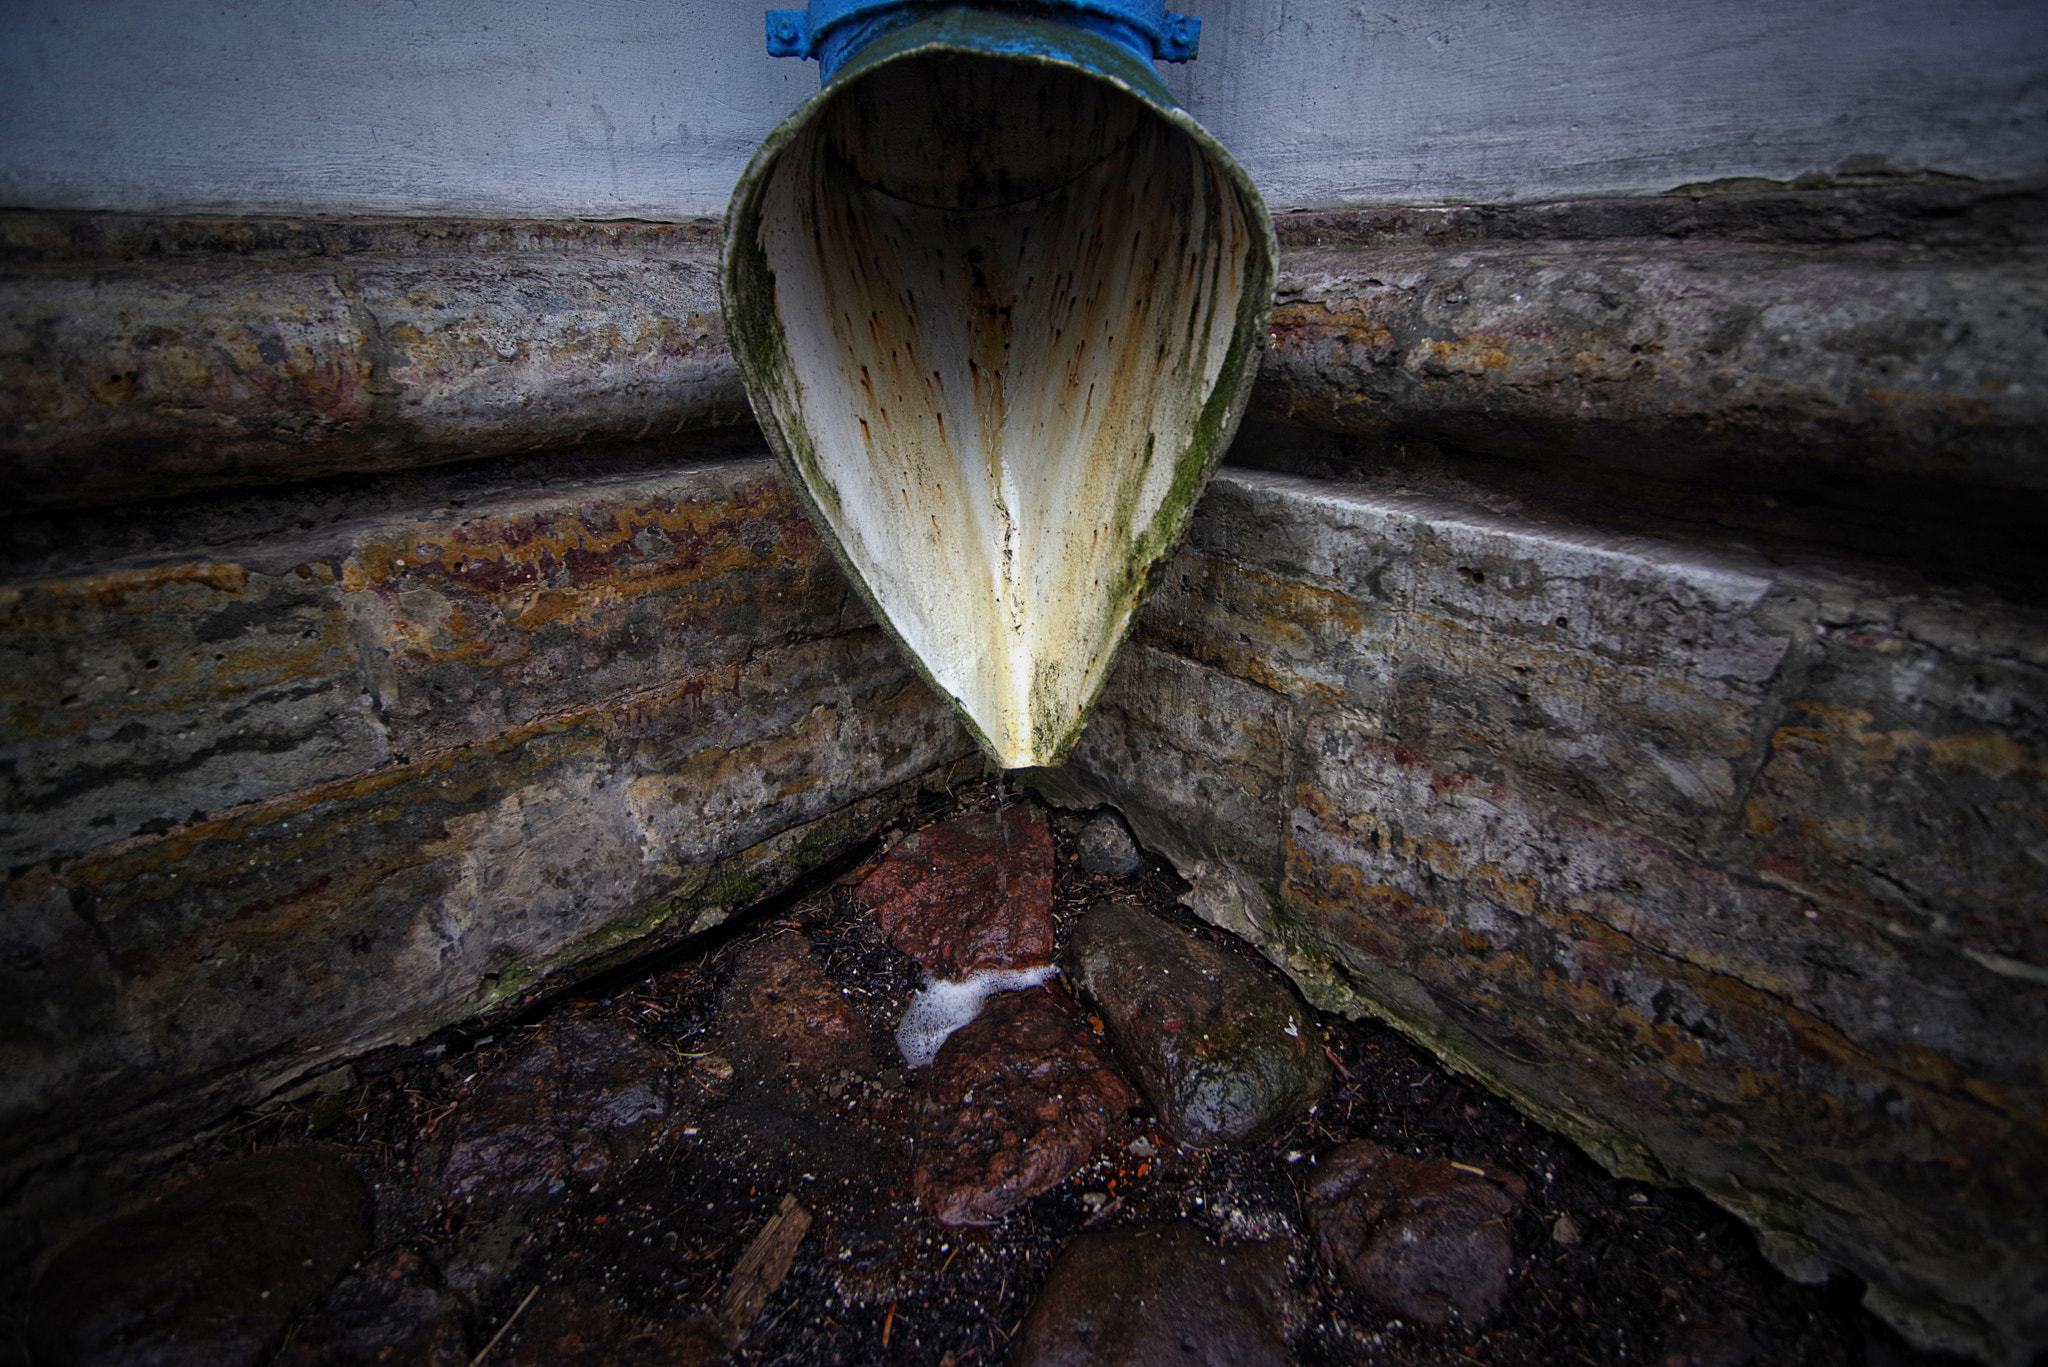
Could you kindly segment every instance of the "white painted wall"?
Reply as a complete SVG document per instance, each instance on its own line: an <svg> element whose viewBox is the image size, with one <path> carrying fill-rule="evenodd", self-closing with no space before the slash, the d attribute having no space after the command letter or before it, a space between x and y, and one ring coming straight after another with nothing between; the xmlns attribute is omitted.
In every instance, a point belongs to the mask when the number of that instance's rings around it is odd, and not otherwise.
<svg viewBox="0 0 2048 1367"><path fill-rule="evenodd" d="M1787 180L1868 153L1898 165L1993 178L2048 173L2048 3L2043 0L1300 0L1210 0L1200 61L1167 71L1174 92L1248 167L1274 209L1379 203L1500 202L1592 193L1657 192L1690 182L1745 175Z"/></svg>
<svg viewBox="0 0 2048 1367"><path fill-rule="evenodd" d="M680 218L721 213L737 172L767 129L816 87L816 66L765 57L759 0L408 0L0 0L0 203L36 207ZM2029 0L1188 0L1205 19L1203 60L1166 71L1178 95L1241 157L1276 209L1367 203L1525 200L1569 194L1648 191L1730 175L1795 176L1860 154L1988 178L2048 173L2048 3Z"/></svg>
<svg viewBox="0 0 2048 1367"><path fill-rule="evenodd" d="M733 0L242 0L0 0L0 203L38 207L396 212L666 219L722 214L736 177L765 133L819 84L816 65L766 56L761 5Z"/></svg>

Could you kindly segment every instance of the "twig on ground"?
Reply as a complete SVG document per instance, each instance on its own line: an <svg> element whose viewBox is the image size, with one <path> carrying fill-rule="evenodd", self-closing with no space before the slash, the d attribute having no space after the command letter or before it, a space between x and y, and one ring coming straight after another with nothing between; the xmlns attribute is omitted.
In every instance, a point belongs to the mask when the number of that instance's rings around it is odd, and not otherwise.
<svg viewBox="0 0 2048 1367"><path fill-rule="evenodd" d="M792 1194L785 1194L776 1215L770 1218L736 1264L732 1279L717 1316L735 1335L744 1335L759 1317L767 1301L788 1275L798 1246L813 1219Z"/></svg>
<svg viewBox="0 0 2048 1367"><path fill-rule="evenodd" d="M538 1293L540 1286L535 1284L488 1342L469 1362L468 1367L480 1367L480 1365L505 1335Z"/></svg>

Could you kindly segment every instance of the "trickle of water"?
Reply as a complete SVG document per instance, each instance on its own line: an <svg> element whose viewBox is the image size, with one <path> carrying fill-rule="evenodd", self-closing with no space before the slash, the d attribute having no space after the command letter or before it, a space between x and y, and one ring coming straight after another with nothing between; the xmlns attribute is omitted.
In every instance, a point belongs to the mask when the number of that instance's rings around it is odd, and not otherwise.
<svg viewBox="0 0 2048 1367"><path fill-rule="evenodd" d="M1004 771L998 768L995 777L996 812L1005 857L998 869L998 884L1000 893L1006 901L1008 894L1007 878L1009 865L1008 860L1011 850L1011 832L1007 816Z"/></svg>

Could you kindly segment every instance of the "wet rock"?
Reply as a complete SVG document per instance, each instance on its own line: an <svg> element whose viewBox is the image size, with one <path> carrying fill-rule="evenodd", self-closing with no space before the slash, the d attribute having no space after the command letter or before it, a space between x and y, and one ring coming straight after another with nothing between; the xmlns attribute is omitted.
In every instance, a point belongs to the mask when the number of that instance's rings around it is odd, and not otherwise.
<svg viewBox="0 0 2048 1367"><path fill-rule="evenodd" d="M676 1119L669 1075L673 1061L618 1021L569 1018L553 1019L482 1083L446 1124L450 1138L440 1178L448 1194L482 1204L510 1204L563 1192L571 1182L593 1188L666 1136Z"/></svg>
<svg viewBox="0 0 2048 1367"><path fill-rule="evenodd" d="M841 990L827 978L813 956L808 939L791 929L747 947L734 957L732 974L720 997L720 1010L726 1026L720 1055L744 1079L751 1081L792 1081L811 1091L842 1085L843 1077L865 1077L874 1071L875 1063L868 1031Z"/></svg>
<svg viewBox="0 0 2048 1367"><path fill-rule="evenodd" d="M468 1362L463 1300L446 1288L432 1266L412 1251L400 1248L372 1258L349 1273L295 1329L285 1350L275 1360L275 1367L354 1367L358 1364L415 1364L419 1367L461 1367Z"/></svg>
<svg viewBox="0 0 2048 1367"><path fill-rule="evenodd" d="M1190 1225L1178 1223L1150 1228L1083 1234L1061 1251L1019 1332L1012 1358L1013 1367L1256 1367L1288 1363L1287 1245L1282 1241L1212 1245Z"/></svg>
<svg viewBox="0 0 2048 1367"><path fill-rule="evenodd" d="M940 979L958 980L983 969L1026 969L1050 963L1055 946L1052 912L1052 845L1044 814L1035 804L1019 801L999 811L958 818L915 832L887 855L857 890L894 946Z"/></svg>
<svg viewBox="0 0 2048 1367"><path fill-rule="evenodd" d="M91 1230L60 1253L39 1278L31 1296L29 1337L37 1364L93 1364L97 1367L227 1367L264 1360L292 1317L323 1293L362 1252L368 1237L371 1199L361 1179L345 1161L328 1150L275 1149L223 1165L143 1208Z"/></svg>
<svg viewBox="0 0 2048 1367"><path fill-rule="evenodd" d="M1469 1328L1484 1324L1499 1308L1512 1266L1514 1253L1505 1220L1527 1189L1513 1174L1471 1168L1440 1159L1413 1159L1362 1140L1338 1145L1317 1163L1305 1204L1321 1258L1347 1283L1404 1319L1433 1326L1444 1326L1454 1312Z"/></svg>
<svg viewBox="0 0 2048 1367"><path fill-rule="evenodd" d="M919 1203L945 1225L986 1224L1060 1182L1092 1154L1136 1098L1105 1052L1047 989L1037 988L994 996L977 1019L948 1038L919 1090L915 1113L917 1155L913 1182Z"/></svg>
<svg viewBox="0 0 2048 1367"><path fill-rule="evenodd" d="M535 1297L508 1334L503 1360L514 1367L695 1367L724 1360L733 1345L720 1328L703 1317L685 1322L665 1322L627 1312L601 1282L582 1282L572 1286L548 1288Z"/></svg>
<svg viewBox="0 0 2048 1367"><path fill-rule="evenodd" d="M1329 1086L1330 1072L1319 1033L1305 1005L1268 975L1246 950L1225 950L1126 903L1097 904L1076 926L1062 960L1062 973L1099 1011L1118 1057L1158 1114L1162 1127L1184 1144L1204 1147L1254 1140L1308 1108Z"/></svg>
<svg viewBox="0 0 2048 1367"><path fill-rule="evenodd" d="M1143 857L1132 835L1119 815L1111 810L1104 810L1091 817L1081 829L1077 842L1078 861L1086 873L1114 877L1129 877L1143 866Z"/></svg>

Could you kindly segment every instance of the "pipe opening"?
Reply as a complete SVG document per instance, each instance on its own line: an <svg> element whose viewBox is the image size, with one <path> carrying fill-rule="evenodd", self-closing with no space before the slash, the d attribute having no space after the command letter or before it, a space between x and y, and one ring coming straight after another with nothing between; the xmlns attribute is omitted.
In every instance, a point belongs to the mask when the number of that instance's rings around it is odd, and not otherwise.
<svg viewBox="0 0 2048 1367"><path fill-rule="evenodd" d="M1157 559L1172 550L1202 484L1234 417L1237 385L1218 386L1234 353L1242 367L1242 306L1261 241L1253 207L1195 136L1114 84L1057 64L942 52L912 54L845 82L789 140L762 191L757 244L772 280L781 353L765 395L821 515L884 617L1005 768L1057 763L1078 733Z"/></svg>

